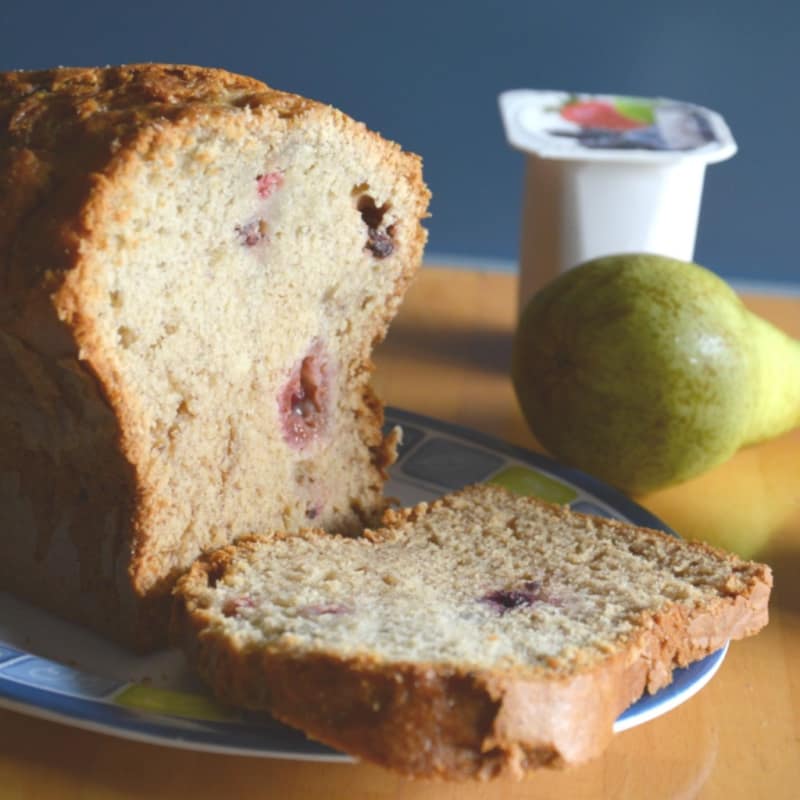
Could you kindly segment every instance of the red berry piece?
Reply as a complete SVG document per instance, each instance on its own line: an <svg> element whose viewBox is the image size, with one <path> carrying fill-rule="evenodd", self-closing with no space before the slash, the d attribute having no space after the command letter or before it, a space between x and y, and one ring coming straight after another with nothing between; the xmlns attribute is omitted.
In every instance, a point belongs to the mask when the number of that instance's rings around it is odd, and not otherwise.
<svg viewBox="0 0 800 800"><path fill-rule="evenodd" d="M258 196L263 199L270 197L276 190L282 186L284 179L283 174L278 171L258 175L256 179Z"/></svg>
<svg viewBox="0 0 800 800"><path fill-rule="evenodd" d="M251 597L247 596L241 596L228 599L223 606L222 611L224 616L229 617L238 616L242 610L255 607L255 603Z"/></svg>
<svg viewBox="0 0 800 800"><path fill-rule="evenodd" d="M315 617L325 615L339 615L351 613L353 609L341 603L329 603L325 604L318 604L306 606L300 610L300 614L305 617Z"/></svg>
<svg viewBox="0 0 800 800"><path fill-rule="evenodd" d="M298 450L303 450L324 433L327 423L330 399L330 371L328 361L320 344L316 342L307 354L292 370L289 380L281 391L278 399L279 411L281 419L283 438L289 445Z"/></svg>

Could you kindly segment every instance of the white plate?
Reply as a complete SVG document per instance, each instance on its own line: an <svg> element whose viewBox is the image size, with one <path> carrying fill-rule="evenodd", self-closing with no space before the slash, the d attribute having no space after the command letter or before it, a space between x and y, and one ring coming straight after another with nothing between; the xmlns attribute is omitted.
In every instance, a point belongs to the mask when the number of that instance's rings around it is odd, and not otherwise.
<svg viewBox="0 0 800 800"><path fill-rule="evenodd" d="M0 705L20 712L108 734L176 747L244 755L344 762L350 758L305 738L302 734L261 715L237 714L217 705L188 671L180 652L166 651L147 657L137 657L81 629L0 592ZM563 467L540 455L514 447L478 433L403 411L388 409L387 426L402 425L405 440L386 489L405 505L429 499L471 483L491 481L584 511L670 531L661 521L620 493L579 472ZM710 680L725 657L726 647L674 674L674 682L654 695L645 695L618 718L614 731L621 731L655 718L687 700Z"/></svg>

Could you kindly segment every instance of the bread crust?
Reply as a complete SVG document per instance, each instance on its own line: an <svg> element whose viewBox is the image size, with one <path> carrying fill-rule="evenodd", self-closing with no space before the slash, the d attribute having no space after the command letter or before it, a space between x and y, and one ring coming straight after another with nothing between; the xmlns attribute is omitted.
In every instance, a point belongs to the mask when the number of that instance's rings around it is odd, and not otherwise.
<svg viewBox="0 0 800 800"><path fill-rule="evenodd" d="M171 584L175 577L152 550L154 521L159 511L159 493L138 467L146 460L145 439L135 425L142 416L135 396L126 386L113 356L102 344L90 308L98 292L105 219L125 217L111 199L113 190L130 181L141 163L163 148L176 148L191 138L194 127L211 123L234 138L255 121L286 129L319 115L379 152L409 183L419 199L418 217L423 217L428 194L422 182L420 160L328 106L268 87L259 81L220 70L180 65L147 64L104 68L70 68L0 74L0 331L16 356L0 363L0 376L6 387L0 393L0 475L10 476L0 488L9 523L0 546L0 585L146 650L164 641ZM82 433L69 445L65 426L47 426L50 407L29 393L24 363L49 375L56 403L64 402L63 385L76 381L83 385L70 425ZM406 264L372 337L380 340L418 266L425 239L424 229L408 230ZM78 535L77 562L54 596L49 554L32 547L38 531L53 530L63 552ZM61 487L56 505L43 505L34 494L19 495L20 486L34 483L37 473ZM19 408L32 398L38 411L30 429L41 433L19 440ZM392 444L374 441L376 484L393 453ZM381 410L365 388L364 431L379 425ZM100 439L90 427L99 416L105 420ZM72 531L78 518L93 521L79 534ZM105 587L100 595L89 590L100 583ZM31 526L32 507L38 517Z"/></svg>
<svg viewBox="0 0 800 800"><path fill-rule="evenodd" d="M229 572L244 549L268 546L278 535L249 537L198 560L176 586L171 629L173 639L222 701L244 708L265 711L327 744L410 776L458 780L468 778L486 779L506 774L519 778L532 768L577 765L599 755L610 742L616 717L646 691L653 693L672 681L672 671L714 652L730 640L752 635L767 624L772 575L768 566L749 564L748 585L699 608L675 602L657 613L643 612L635 633L603 658L587 658L575 668L561 665L497 670L438 663L384 662L368 653L346 658L334 652L299 652L274 644L257 647L225 635L203 595ZM375 544L396 537L403 524L415 521L446 500L388 512L384 520L390 527L365 533ZM742 565L738 559L700 542L690 546ZM328 534L311 530L294 535L312 538ZM663 532L642 530L642 536L665 537ZM602 524L624 528L623 523L602 519ZM558 515L568 514L564 508L549 506ZM472 488L450 497L469 496ZM503 490L481 486L489 494Z"/></svg>

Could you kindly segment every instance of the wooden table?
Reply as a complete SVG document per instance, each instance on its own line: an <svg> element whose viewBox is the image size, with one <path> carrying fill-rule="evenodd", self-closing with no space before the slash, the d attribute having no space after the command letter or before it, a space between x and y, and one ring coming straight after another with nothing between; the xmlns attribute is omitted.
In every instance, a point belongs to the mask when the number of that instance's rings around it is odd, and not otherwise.
<svg viewBox="0 0 800 800"><path fill-rule="evenodd" d="M332 798L440 798L444 800L547 798L578 800L585 798L769 798L773 800L800 798L800 429L777 440L741 452L725 465L687 484L638 499L686 537L700 537L772 564L776 581L769 627L756 638L733 644L720 672L697 696L665 716L617 736L604 756L591 764L562 773L537 773L520 782L456 785L408 781L373 766L268 760L180 751L98 735L0 710L0 798L181 798ZM387 340L377 352L376 385L387 403L469 426L527 447L537 447L518 412L507 374L515 310L516 279L508 275L426 268L413 288ZM800 297L746 297L749 306L800 339Z"/></svg>

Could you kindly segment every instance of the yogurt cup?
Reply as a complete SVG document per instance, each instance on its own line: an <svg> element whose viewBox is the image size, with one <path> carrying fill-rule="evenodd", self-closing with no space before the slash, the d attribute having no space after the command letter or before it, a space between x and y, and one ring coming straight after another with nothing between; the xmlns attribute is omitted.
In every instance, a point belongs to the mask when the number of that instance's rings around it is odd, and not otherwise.
<svg viewBox="0 0 800 800"><path fill-rule="evenodd" d="M736 144L721 115L703 107L674 100L574 94L553 91L511 90L499 95L499 104L507 138L512 147L527 153L520 248L519 308L520 312L533 294L562 272L590 258L616 253L635 252L655 253L689 261L693 256L706 165L726 159L736 153Z"/></svg>

